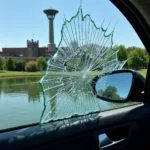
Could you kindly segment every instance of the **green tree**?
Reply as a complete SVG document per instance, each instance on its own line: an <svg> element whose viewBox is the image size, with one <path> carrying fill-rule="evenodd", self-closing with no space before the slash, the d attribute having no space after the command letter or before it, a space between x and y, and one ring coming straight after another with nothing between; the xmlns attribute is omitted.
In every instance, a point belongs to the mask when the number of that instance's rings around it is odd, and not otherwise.
<svg viewBox="0 0 150 150"><path fill-rule="evenodd" d="M132 51L138 47L133 46L131 46L127 48L127 53L131 52Z"/></svg>
<svg viewBox="0 0 150 150"><path fill-rule="evenodd" d="M107 98L111 98L110 99L114 96L113 95L117 93L117 88L113 86L108 86L103 93L103 96Z"/></svg>
<svg viewBox="0 0 150 150"><path fill-rule="evenodd" d="M113 100L121 100L122 99L117 93L117 88L114 86L109 86L103 91L102 89L98 90L98 95L105 98Z"/></svg>
<svg viewBox="0 0 150 150"><path fill-rule="evenodd" d="M24 60L15 60L16 67L15 70L18 71L25 71L25 67L26 63Z"/></svg>
<svg viewBox="0 0 150 150"><path fill-rule="evenodd" d="M4 60L2 56L0 56L0 70L3 70Z"/></svg>
<svg viewBox="0 0 150 150"><path fill-rule="evenodd" d="M66 64L67 68L67 70L71 70L73 67L73 63L70 61L69 60Z"/></svg>
<svg viewBox="0 0 150 150"><path fill-rule="evenodd" d="M30 61L26 64L25 69L26 71L33 72L37 71L37 65L35 61Z"/></svg>
<svg viewBox="0 0 150 150"><path fill-rule="evenodd" d="M144 52L148 59L148 61L150 57L149 54L146 49L143 49Z"/></svg>
<svg viewBox="0 0 150 150"><path fill-rule="evenodd" d="M128 57L127 52L127 50L125 46L123 45L119 45L121 46L117 46L116 50L118 50L118 57L119 61L122 61L127 60L127 55Z"/></svg>
<svg viewBox="0 0 150 150"><path fill-rule="evenodd" d="M12 57L8 57L5 62L4 66L6 67L4 68L10 71L14 71L16 67L15 65L15 61Z"/></svg>
<svg viewBox="0 0 150 150"><path fill-rule="evenodd" d="M40 71L44 71L42 70L46 69L46 60L43 56L39 56L41 57L38 57L36 61L37 65L37 69Z"/></svg>
<svg viewBox="0 0 150 150"><path fill-rule="evenodd" d="M120 61L124 61L128 59L128 53L127 48L123 45L118 45L120 46L115 46L114 49L117 50L118 50L118 60ZM124 67L128 67L128 66L127 62L124 66Z"/></svg>
<svg viewBox="0 0 150 150"><path fill-rule="evenodd" d="M133 69L142 69L147 68L148 64L148 57L142 49L138 48L135 49L131 51L130 52L128 56L128 60L129 58L128 62L128 66Z"/></svg>

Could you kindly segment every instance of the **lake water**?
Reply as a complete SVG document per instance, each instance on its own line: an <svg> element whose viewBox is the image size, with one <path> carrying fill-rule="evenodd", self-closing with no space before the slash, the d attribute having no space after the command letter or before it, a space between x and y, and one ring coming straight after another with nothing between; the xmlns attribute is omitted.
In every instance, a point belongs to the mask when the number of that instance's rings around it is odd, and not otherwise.
<svg viewBox="0 0 150 150"><path fill-rule="evenodd" d="M31 83L39 81L40 78L38 77L27 77L23 78L8 78L0 79L0 125L0 129L12 127L20 125L23 125L31 123L39 122L42 110L43 110L43 98L42 94L41 89L38 83L33 84L29 84Z"/></svg>
<svg viewBox="0 0 150 150"><path fill-rule="evenodd" d="M42 93L41 88L38 82L40 79L40 77L23 77L21 78L6 78L0 79L0 129L4 129L16 126L34 123L39 122L40 120L41 115L44 108L44 101ZM124 104L114 104L101 101L101 106L102 110L105 110L123 106ZM56 99L60 99L59 95Z"/></svg>

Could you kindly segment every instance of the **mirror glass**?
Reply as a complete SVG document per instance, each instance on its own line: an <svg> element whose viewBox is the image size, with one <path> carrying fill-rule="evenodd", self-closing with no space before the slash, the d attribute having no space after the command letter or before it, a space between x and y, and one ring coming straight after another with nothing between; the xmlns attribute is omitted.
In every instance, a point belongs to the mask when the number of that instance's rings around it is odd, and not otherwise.
<svg viewBox="0 0 150 150"><path fill-rule="evenodd" d="M99 79L97 80L95 89L98 97L99 95L100 97L108 100L124 100L128 97L132 84L133 77L132 73L128 72L123 72L114 74L99 76Z"/></svg>

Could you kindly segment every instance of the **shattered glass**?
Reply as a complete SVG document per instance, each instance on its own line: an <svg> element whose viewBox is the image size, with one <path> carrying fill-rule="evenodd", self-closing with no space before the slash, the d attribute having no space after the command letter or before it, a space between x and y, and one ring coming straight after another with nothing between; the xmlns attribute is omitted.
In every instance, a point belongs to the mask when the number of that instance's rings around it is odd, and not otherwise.
<svg viewBox="0 0 150 150"><path fill-rule="evenodd" d="M41 87L43 92L44 100L44 109L42 113L40 123L45 123L50 121L59 120L76 116L81 116L95 112L101 112L100 101L93 93L91 83L94 77L98 75L115 70L123 69L122 68L126 61L119 62L117 56L118 51L117 51L112 48L113 43L113 39L114 29L111 33L107 34L108 28L104 29L103 24L98 28L95 23L91 18L89 14L83 16L82 8L80 7L76 15L69 20L65 19L61 32L61 39L56 52L54 56L50 58L47 62L47 68L45 73L40 82Z"/></svg>

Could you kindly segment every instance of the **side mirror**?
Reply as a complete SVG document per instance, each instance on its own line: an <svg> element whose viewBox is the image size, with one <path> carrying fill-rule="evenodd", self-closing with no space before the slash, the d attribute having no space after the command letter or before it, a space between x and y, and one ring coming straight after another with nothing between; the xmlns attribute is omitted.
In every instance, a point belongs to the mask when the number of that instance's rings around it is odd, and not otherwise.
<svg viewBox="0 0 150 150"><path fill-rule="evenodd" d="M92 82L93 91L97 98L99 98L102 100L114 102L125 102L130 100L133 101L140 102L138 101L143 101L144 95L145 78L139 73L135 71L131 70L117 70L119 71L114 71L110 73L103 74L95 77Z"/></svg>

